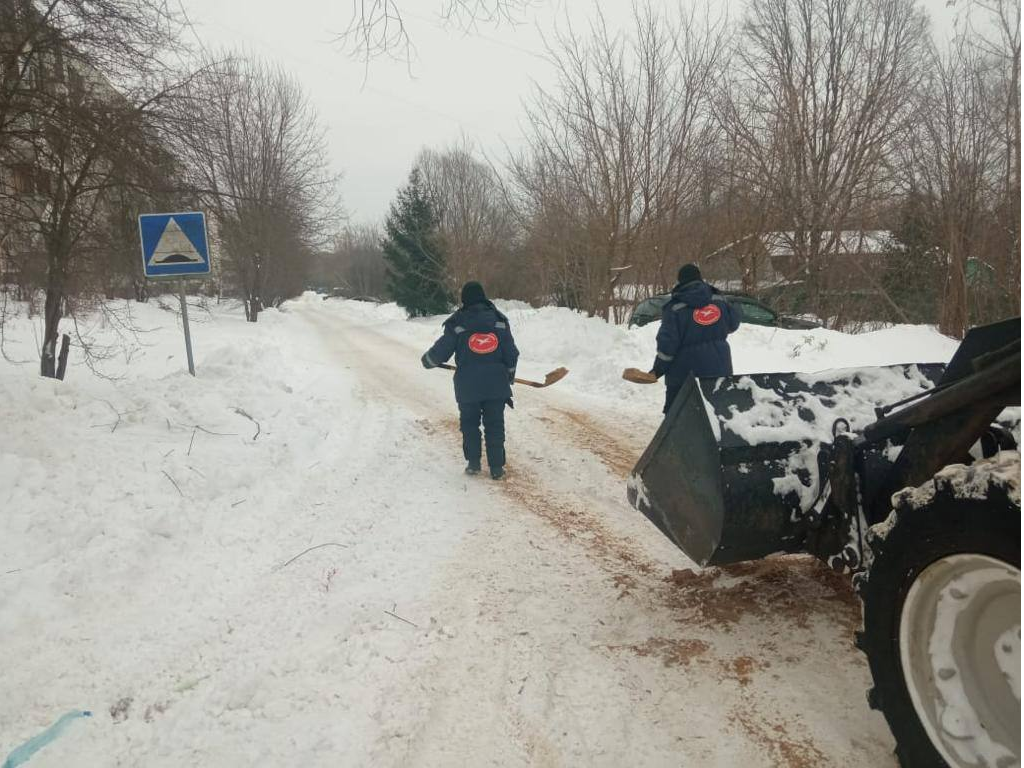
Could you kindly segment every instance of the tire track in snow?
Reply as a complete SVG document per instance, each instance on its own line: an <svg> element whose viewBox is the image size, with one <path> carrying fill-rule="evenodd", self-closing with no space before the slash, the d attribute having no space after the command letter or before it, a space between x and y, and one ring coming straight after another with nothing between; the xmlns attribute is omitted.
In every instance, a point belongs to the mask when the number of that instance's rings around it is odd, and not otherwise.
<svg viewBox="0 0 1024 768"><path fill-rule="evenodd" d="M547 410L556 415L562 432L573 435L573 443L579 447L583 447L599 458L609 470L624 480L628 477L643 449L642 445L638 451L636 445L612 434L588 414L568 408L551 406Z"/></svg>
<svg viewBox="0 0 1024 768"><path fill-rule="evenodd" d="M640 574L651 574L659 570L632 543L611 530L578 499L552 491L538 474L529 470L524 462L511 465L505 482L495 486L496 491L509 497L520 506L553 526L566 538L582 547L608 570L613 578L619 576L624 566ZM402 373L390 360L382 360L376 352L381 347L392 349L396 342L367 328L359 328L357 333L348 332L337 337L367 364L359 372L370 371L381 386L373 390L375 395L390 397L402 405L414 407L422 416L417 421L422 425L429 425L429 432L442 431L454 447L462 440L458 419L433 417L439 407L436 398L426 395L422 389L409 385ZM546 431L545 437L578 448L573 439L558 429ZM306 314L307 319L327 338L331 338L324 325L325 319L315 314ZM525 436L514 432L508 439L513 448L526 449L529 445ZM375 336L383 343L364 342L358 339L359 334ZM562 414L569 415L570 411L559 409ZM582 420L583 414L576 414Z"/></svg>
<svg viewBox="0 0 1024 768"><path fill-rule="evenodd" d="M512 502L513 509L523 509L577 545L552 560L563 568L573 561L570 552L577 552L606 573L617 574L625 567L635 567L645 571L654 570L633 549L604 529L597 517L578 501L561 496L554 502L539 476L526 469L512 468L508 482L488 487L488 493L504 496ZM361 392L356 395L389 401L412 412L414 423L427 435L445 440L451 447L458 445L459 427L457 419L430 417L438 408L436 395L409 383L408 378L391 360L383 360L375 353L379 347L374 336L360 338L361 332L332 333L322 318L312 315L306 317L329 342L331 347L345 358L354 356L362 362L356 371L362 376ZM519 761L531 765L564 765L566 746L551 742L548 735L521 710L516 693L521 694L526 683L525 677L516 690L501 693L511 657L505 652L501 670L478 671L483 687L472 692L471 699L486 707L480 698L494 697L499 705L492 707L503 715L505 731L512 735L522 754ZM453 706L450 695L444 695L439 703L440 711L431 713L425 720L418 720L414 741L407 746L409 760L416 754L432 754L445 749L441 745ZM483 614L503 628L517 620L514 609L502 608L502 594L494 584L495 594L481 593ZM448 678L454 672L440 661L429 685L444 691L458 683ZM583 587L590 602L601 602L604 588L596 585ZM531 667L536 640L531 640L519 661L520 666ZM459 564L455 571L466 570L470 579L490 578L475 569L472 563ZM466 653L471 659L475 646L487 641L486 637L472 642ZM528 536L528 529L513 523L519 539ZM514 583L525 581L522 576L513 576ZM578 563L571 568L578 573L582 571Z"/></svg>

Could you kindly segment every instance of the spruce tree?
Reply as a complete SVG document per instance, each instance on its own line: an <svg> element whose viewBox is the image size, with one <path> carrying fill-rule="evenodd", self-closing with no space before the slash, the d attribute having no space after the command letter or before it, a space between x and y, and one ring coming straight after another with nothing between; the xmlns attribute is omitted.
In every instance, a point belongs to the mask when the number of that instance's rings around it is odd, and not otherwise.
<svg viewBox="0 0 1024 768"><path fill-rule="evenodd" d="M928 208L935 204L917 192L912 192L905 198L898 211L899 220L893 232L893 242L881 276L881 286L889 296L903 311L906 319L913 323L938 323L945 266L941 241L937 234L938 230ZM904 317L891 316L891 321L900 322Z"/></svg>
<svg viewBox="0 0 1024 768"><path fill-rule="evenodd" d="M445 313L453 302L444 282L445 262L442 239L439 232L437 218L423 186L419 170L415 168L410 175L408 184L399 191L396 201L392 203L385 225L387 235L381 244L388 267L388 287L393 299L412 316L423 316Z"/></svg>

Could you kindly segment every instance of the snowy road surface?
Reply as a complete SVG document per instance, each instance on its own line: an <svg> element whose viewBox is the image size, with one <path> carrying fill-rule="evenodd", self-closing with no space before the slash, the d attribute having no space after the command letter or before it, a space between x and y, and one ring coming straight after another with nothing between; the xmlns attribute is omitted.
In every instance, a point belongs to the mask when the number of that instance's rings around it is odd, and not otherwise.
<svg viewBox="0 0 1024 768"><path fill-rule="evenodd" d="M5 661L0 694L0 758L71 708L94 711L31 760L30 766L538 765L569 766L895 766L886 724L865 704L868 670L850 643L860 610L845 581L806 558L784 558L700 573L625 501L625 476L657 425L659 390L610 395L578 369L550 391L516 390L516 410L508 414L509 477L505 484L464 476L449 375L422 369L417 358L437 329L435 321L408 322L356 303L304 301L267 314L255 328L220 310L195 321L198 379L181 374L180 339L171 313L140 307L137 322L153 327L123 381L97 379L78 366L64 385L36 378L30 366L0 365L6 434L0 448L0 655ZM530 363L531 346L558 355L531 318L511 316L524 356L521 375L542 374L547 362ZM605 360L611 383L624 365L644 360Z"/></svg>

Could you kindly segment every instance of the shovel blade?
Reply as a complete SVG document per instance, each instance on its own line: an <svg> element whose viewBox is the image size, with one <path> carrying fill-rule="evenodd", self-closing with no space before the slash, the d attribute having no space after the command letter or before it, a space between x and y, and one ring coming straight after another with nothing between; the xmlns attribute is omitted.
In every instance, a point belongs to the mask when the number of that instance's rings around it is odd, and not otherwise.
<svg viewBox="0 0 1024 768"><path fill-rule="evenodd" d="M625 368L621 378L632 383L643 384L649 384L656 383L658 380L654 374L635 368Z"/></svg>
<svg viewBox="0 0 1024 768"><path fill-rule="evenodd" d="M569 372L567 368L563 367L560 367L546 374L543 386L547 387L563 379Z"/></svg>
<svg viewBox="0 0 1024 768"><path fill-rule="evenodd" d="M567 368L561 367L546 374L544 381L540 382L524 379L517 378L513 379L516 383L536 388L544 388L556 383L566 376L569 372Z"/></svg>

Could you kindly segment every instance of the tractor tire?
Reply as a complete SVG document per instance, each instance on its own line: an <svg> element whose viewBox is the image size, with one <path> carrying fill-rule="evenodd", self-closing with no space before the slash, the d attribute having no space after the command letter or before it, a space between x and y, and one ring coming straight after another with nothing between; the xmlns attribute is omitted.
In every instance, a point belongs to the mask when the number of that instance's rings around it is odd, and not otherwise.
<svg viewBox="0 0 1024 768"><path fill-rule="evenodd" d="M857 646L866 653L875 687L868 694L869 705L883 713L895 738L897 759L904 768L987 766L1004 768L1021 765L1020 720L1020 568L1021 534L1019 453L1004 452L991 460L945 468L927 485L897 493L889 520L872 528L868 538L872 561L858 588L863 602L864 629L857 637Z"/></svg>

